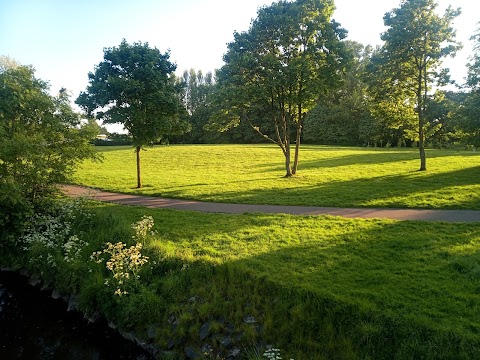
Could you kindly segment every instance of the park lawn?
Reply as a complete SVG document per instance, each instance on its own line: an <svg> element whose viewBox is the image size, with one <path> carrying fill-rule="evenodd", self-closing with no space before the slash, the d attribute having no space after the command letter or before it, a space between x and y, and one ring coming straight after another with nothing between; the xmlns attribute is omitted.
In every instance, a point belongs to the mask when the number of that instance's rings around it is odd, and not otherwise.
<svg viewBox="0 0 480 360"><path fill-rule="evenodd" d="M480 209L480 152L451 150L427 150L427 172L416 171L419 167L418 151L414 149L349 148L305 145L301 149L298 176L284 179L284 158L279 148L273 145L170 145L146 149L142 154L142 173L144 188L136 189L136 174L135 155L132 147L98 147L104 158L103 162L85 161L74 175L74 183L112 191L176 198L235 203L351 207L382 207L460 209Z"/></svg>
<svg viewBox="0 0 480 360"><path fill-rule="evenodd" d="M166 319L173 313L180 321L176 336L197 339L200 326L206 321L223 318L241 328L244 316L253 315L262 327L261 337L283 350L284 358L307 359L383 359L388 358L467 359L480 352L480 225L403 221L346 219L328 216L319 217L253 214L234 215L201 213L96 204L91 208L95 213L96 226L82 230L82 237L97 246L116 237L130 238L130 225L144 215L153 216L157 234L147 246L151 260L157 263L152 273L142 277L142 284L162 300L165 307L155 319L151 312L154 306L147 306L145 294L133 294L123 300L137 305L124 305L129 311L129 319L138 318L145 327L151 322L168 324ZM243 328L246 342L254 343L256 337ZM174 335L165 329L161 337L165 342ZM188 301L192 298L202 300L193 304ZM100 288L104 280L98 279ZM94 296L102 292L96 289Z"/></svg>

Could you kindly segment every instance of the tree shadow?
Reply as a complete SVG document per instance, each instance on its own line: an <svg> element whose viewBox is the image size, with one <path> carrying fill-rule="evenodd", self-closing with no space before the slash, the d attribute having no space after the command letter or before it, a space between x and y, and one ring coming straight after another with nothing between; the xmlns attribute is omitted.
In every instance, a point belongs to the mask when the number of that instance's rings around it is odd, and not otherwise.
<svg viewBox="0 0 480 360"><path fill-rule="evenodd" d="M253 204L291 205L303 205L331 207L398 207L421 208L435 208L435 203L441 204L441 208L448 209L480 209L480 192L464 192L464 197L457 199L457 188L464 186L470 186L477 185L480 174L480 166L436 174L414 171L403 174L382 176L380 177L328 182L315 185L302 185L301 179L287 179L292 186L292 182L298 182L293 186L280 189L257 189L242 191L236 190L200 194L199 197L207 201L221 195L222 202ZM185 197L183 190L169 192L169 196L177 198Z"/></svg>
<svg viewBox="0 0 480 360"><path fill-rule="evenodd" d="M366 165L385 164L415 160L419 160L418 152L411 149L399 150L391 150L387 151L384 149L373 150L372 148L360 149L356 149L354 154L347 154L343 156L338 156L308 160L302 159L302 152L312 152L320 155L318 148L305 149L303 147L300 154L299 171L320 168L333 168L342 166L361 165ZM429 159L448 157L470 157L468 156L480 157L480 153L468 152L455 152L435 150L437 151L427 153L427 163ZM278 163L257 164L252 166L255 168L266 169L273 171L279 171L284 169L283 165ZM339 150L349 150L340 148ZM335 150L328 148L329 151Z"/></svg>
<svg viewBox="0 0 480 360"><path fill-rule="evenodd" d="M445 349L457 346L467 338L478 346L479 323L480 309L477 305L480 300L480 244L480 225L464 225L428 224L417 222L380 222L368 230L352 231L356 224L345 222L346 233L326 239L299 239L298 243L234 261L229 266L285 289L288 294L282 300L289 304L263 304L259 312L271 312L275 315L276 307L281 311L294 313L299 312L304 317L296 317L286 326L274 322L272 332L277 326L290 333L283 339L286 344L294 344L298 339L295 332L300 332L307 342L332 341L321 337L333 326L342 334L336 333L331 337L352 336L362 349L378 354L385 350L389 357L404 346L405 342L416 344L423 339L425 354L442 356ZM305 294L306 302L317 304L312 307L297 302L299 293ZM330 319L334 324L325 324L325 319ZM321 221L319 227L329 224ZM376 340L367 340L374 335Z"/></svg>

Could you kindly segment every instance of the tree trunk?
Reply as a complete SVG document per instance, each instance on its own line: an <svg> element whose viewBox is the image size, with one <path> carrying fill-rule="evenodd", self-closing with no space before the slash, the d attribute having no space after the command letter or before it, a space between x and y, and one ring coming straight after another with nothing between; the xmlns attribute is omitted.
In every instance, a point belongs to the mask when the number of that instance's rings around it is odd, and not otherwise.
<svg viewBox="0 0 480 360"><path fill-rule="evenodd" d="M292 176L291 161L291 155L290 144L288 141L285 145L285 150L286 148L285 155L285 159L286 173L285 177L290 177Z"/></svg>
<svg viewBox="0 0 480 360"><path fill-rule="evenodd" d="M419 72L417 94L417 110L419 122L419 147L420 161L421 163L419 171L426 171L426 161L424 139L424 108L425 104L424 103L424 99L422 91L423 79L423 67L419 67Z"/></svg>
<svg viewBox="0 0 480 360"><path fill-rule="evenodd" d="M138 146L136 148L136 153L137 171L137 188L141 188L142 187L141 178L141 171L140 158L140 154L141 148L142 147Z"/></svg>
<svg viewBox="0 0 480 360"><path fill-rule="evenodd" d="M302 108L300 104L298 107L298 118L296 130L296 143L295 150L294 163L293 167L292 174L295 175L297 171L299 159L299 152L301 141L302 123L303 119L302 112Z"/></svg>

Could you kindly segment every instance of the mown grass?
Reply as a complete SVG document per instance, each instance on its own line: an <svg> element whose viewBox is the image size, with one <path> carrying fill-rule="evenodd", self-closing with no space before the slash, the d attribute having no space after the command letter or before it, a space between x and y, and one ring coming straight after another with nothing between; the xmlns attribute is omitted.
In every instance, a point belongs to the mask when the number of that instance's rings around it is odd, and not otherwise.
<svg viewBox="0 0 480 360"><path fill-rule="evenodd" d="M151 324L160 324L157 340L159 345L165 347L170 338L189 339L199 350L198 331L203 322L223 318L242 330L243 344L254 344L257 339L264 339L281 348L285 358L308 359L467 359L480 355L480 224L454 224L377 220L351 220L333 217L316 217L251 214L237 215L209 214L98 204L91 208L97 214L91 227L81 229L82 237L89 241L89 251L97 250L107 241L120 241L131 237L130 225L144 215L152 215L158 235L147 245L151 261L157 262L150 274L142 274L142 287L137 294L131 294L112 305L111 290L104 287L104 278L90 279L87 273L82 280L91 287L83 301L96 305L122 325L145 331ZM254 315L260 326L260 333L242 321L246 315ZM180 324L173 330L167 319L173 314Z"/></svg>
<svg viewBox="0 0 480 360"><path fill-rule="evenodd" d="M284 178L283 156L278 147L267 145L175 145L152 148L142 153L143 189L135 189L136 179L135 157L132 148L98 148L105 158L102 163L85 162L75 174L74 183L112 191L178 198L237 203L353 207L392 207L460 209L480 209L480 153L471 151L427 150L427 172L419 172L418 150L410 149L340 148L320 146L302 146L299 174L292 178Z"/></svg>

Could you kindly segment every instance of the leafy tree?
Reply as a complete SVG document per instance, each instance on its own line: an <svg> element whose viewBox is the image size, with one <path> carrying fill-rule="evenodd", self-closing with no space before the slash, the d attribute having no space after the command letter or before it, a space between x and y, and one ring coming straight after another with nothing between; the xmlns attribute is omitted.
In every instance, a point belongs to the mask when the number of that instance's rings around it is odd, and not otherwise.
<svg viewBox="0 0 480 360"><path fill-rule="evenodd" d="M438 90L428 101L426 109L426 137L431 145L437 147L445 147L463 140L465 137L461 112L464 107L465 100L467 94L463 92L443 91Z"/></svg>
<svg viewBox="0 0 480 360"><path fill-rule="evenodd" d="M8 56L2 55L0 55L0 73L2 73L10 69L13 69L19 67L20 65L16 60Z"/></svg>
<svg viewBox="0 0 480 360"><path fill-rule="evenodd" d="M135 148L137 163L137 187L142 188L140 160L140 152L144 146L152 145L166 135L184 132L188 128L180 117L183 108L180 100L179 89L175 84L173 73L177 66L169 60L170 53L161 54L157 48L150 48L148 43L135 43L130 45L124 39L118 47L104 49L104 60L95 67L95 73L89 73L89 84L86 91L80 94L76 103L90 115L94 115L106 124L121 123L131 136Z"/></svg>
<svg viewBox="0 0 480 360"><path fill-rule="evenodd" d="M11 229L20 224L22 218L38 204L55 192L57 184L67 182L77 163L86 158L94 157L94 148L89 144L96 134L94 128L81 122L81 118L72 110L67 91L63 88L57 96L50 96L47 83L34 77L34 68L16 65L0 70L0 214L0 227L5 237L12 233Z"/></svg>
<svg viewBox="0 0 480 360"><path fill-rule="evenodd" d="M437 3L433 0L403 0L399 7L385 14L384 23L388 29L381 35L384 43L380 53L380 58L384 60L382 64L392 86L398 87L407 94L404 103L415 108L418 120L418 140L421 164L420 171L426 170L425 139L426 110L428 98L428 91L435 82L441 85L448 81L448 70L440 68L442 58L448 55L453 56L461 45L455 41L455 32L451 26L452 22L460 13L460 9L453 10L450 6L441 17L436 13Z"/></svg>
<svg viewBox="0 0 480 360"><path fill-rule="evenodd" d="M218 134L212 133L205 129L209 119L212 114L212 108L210 104L215 85L213 74L210 72L204 75L201 70L197 71L192 69L183 72L183 77L176 79L182 89L182 98L188 117L188 121L192 127L190 132L181 137L182 141L190 143L204 143L214 139Z"/></svg>
<svg viewBox="0 0 480 360"><path fill-rule="evenodd" d="M228 50L224 57L225 64L218 73L217 79L219 87L216 93L218 110L211 123L221 131L237 126L240 120L248 122L253 129L263 137L279 146L285 157L286 177L295 174L298 166L301 137L305 116L314 107L319 96L337 83L345 55L342 44L339 40L346 35L336 22L330 20L334 8L333 1L309 0L298 0L293 2L283 1L259 9L256 18L247 32L234 34L234 41L228 45ZM291 163L291 143L295 143L295 149L293 165Z"/></svg>
<svg viewBox="0 0 480 360"><path fill-rule="evenodd" d="M370 56L372 50L370 46L365 47L361 44L353 41L344 41L346 49L351 55L345 72L342 76L342 86L321 97L316 106L307 116L305 120L305 139L313 142L331 144L355 145L368 143L372 118L370 112L370 106L367 95L367 87L363 79Z"/></svg>
<svg viewBox="0 0 480 360"><path fill-rule="evenodd" d="M467 141L476 146L480 146L480 115L479 117L480 109L480 27L471 38L474 43L474 52L467 67L468 67L467 84L466 84L470 91L463 105L462 112L462 124L467 136Z"/></svg>

